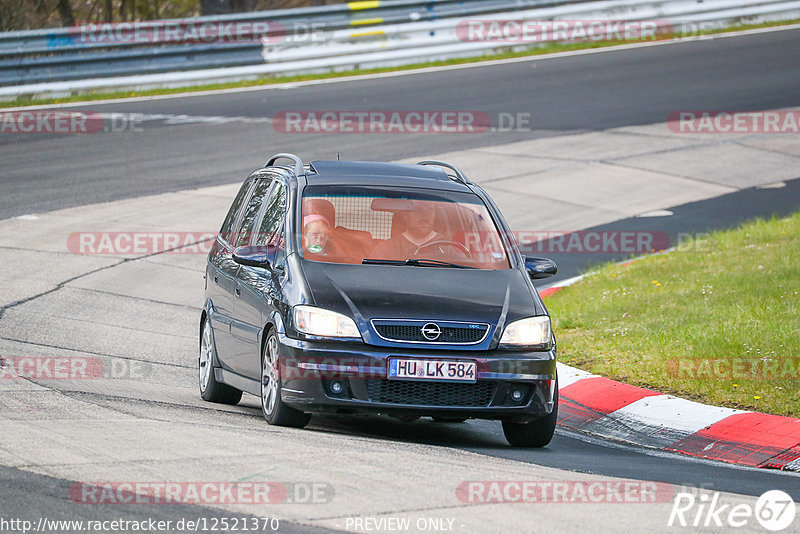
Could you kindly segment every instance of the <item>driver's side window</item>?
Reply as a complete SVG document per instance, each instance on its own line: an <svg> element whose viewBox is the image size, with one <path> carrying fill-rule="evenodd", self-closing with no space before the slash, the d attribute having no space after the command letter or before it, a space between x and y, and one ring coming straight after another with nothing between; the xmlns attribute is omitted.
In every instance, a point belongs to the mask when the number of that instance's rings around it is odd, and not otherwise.
<svg viewBox="0 0 800 534"><path fill-rule="evenodd" d="M265 198L271 186L271 179L267 178L259 178L256 183L247 205L244 210L238 230L235 234L233 239L234 247L244 246L248 244L250 240L256 218L260 211Z"/></svg>
<svg viewBox="0 0 800 534"><path fill-rule="evenodd" d="M240 215L246 200L249 196L249 192L253 185L254 178L250 177L242 185L234 201L231 206L218 235L227 243L232 244L236 241L235 235L233 233L235 224Z"/></svg>
<svg viewBox="0 0 800 534"><path fill-rule="evenodd" d="M254 244L257 245L274 247L274 257L269 258L272 265L279 267L283 265L285 257L284 224L286 209L286 186L281 182L277 181L267 200L259 228L254 240Z"/></svg>

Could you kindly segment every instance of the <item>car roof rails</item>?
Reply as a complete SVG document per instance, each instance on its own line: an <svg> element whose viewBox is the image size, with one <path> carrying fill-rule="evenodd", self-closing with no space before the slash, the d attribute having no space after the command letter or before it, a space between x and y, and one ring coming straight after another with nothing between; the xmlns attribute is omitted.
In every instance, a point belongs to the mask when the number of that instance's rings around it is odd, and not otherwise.
<svg viewBox="0 0 800 534"><path fill-rule="evenodd" d="M276 160L281 159L289 159L293 160L294 164L294 170L295 176L301 176L305 174L304 165L301 159L297 156L293 154L287 153L279 153L272 156L266 163L263 167L268 167L273 166Z"/></svg>
<svg viewBox="0 0 800 534"><path fill-rule="evenodd" d="M454 173L454 175L447 173L450 178L454 180L462 183L465 185L471 184L471 182L461 170L455 166L451 164L445 162L434 160L425 160L417 163L417 165L436 166L442 167L448 169Z"/></svg>

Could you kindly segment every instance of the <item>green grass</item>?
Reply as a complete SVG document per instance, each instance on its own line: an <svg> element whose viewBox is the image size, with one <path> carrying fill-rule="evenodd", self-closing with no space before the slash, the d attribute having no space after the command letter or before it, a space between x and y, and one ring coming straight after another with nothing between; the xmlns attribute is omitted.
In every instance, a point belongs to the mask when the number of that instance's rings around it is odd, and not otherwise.
<svg viewBox="0 0 800 534"><path fill-rule="evenodd" d="M0 101L0 108L17 107L32 105L42 105L75 102L85 102L110 99L177 94L214 90L251 87L311 80L317 80L409 70L432 67L464 64L512 58L533 56L578 50L618 46L642 41L597 41L574 43L548 43L538 47L519 51L431 62L424 62L403 66L368 69L358 69L334 73L264 77L252 80L174 88L153 89L133 92L128 91L97 92L76 94L68 97L56 98L33 98L29 96L20 97L14 100ZM697 32L690 36L703 36L745 30L788 25L800 23L800 19L738 25L727 28ZM687 37L676 33L675 38Z"/></svg>
<svg viewBox="0 0 800 534"><path fill-rule="evenodd" d="M752 221L735 230L713 233L706 239L685 244L675 251L651 255L627 265L608 264L590 272L583 280L546 298L559 344L560 359L565 363L617 380L712 404L798 417L800 413L800 247L800 211L789 218ZM722 373L717 375L706 363L719 367ZM734 361L738 367L727 368Z"/></svg>

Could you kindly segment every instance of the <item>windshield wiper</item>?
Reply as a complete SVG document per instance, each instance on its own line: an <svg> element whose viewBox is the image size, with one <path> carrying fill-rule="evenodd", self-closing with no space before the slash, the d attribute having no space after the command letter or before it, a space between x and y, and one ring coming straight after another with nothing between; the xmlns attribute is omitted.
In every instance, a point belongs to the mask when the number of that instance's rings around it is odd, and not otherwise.
<svg viewBox="0 0 800 534"><path fill-rule="evenodd" d="M404 260L396 260L374 259L366 258L362 260L362 264L371 264L394 265L402 266L403 265L427 267L447 267L469 269L475 269L472 267L433 259L415 258Z"/></svg>
<svg viewBox="0 0 800 534"><path fill-rule="evenodd" d="M474 269L474 267L467 266L449 262L432 259L420 258L413 258L405 261L405 265L422 266L433 266L448 267L468 269Z"/></svg>
<svg viewBox="0 0 800 534"><path fill-rule="evenodd" d="M396 260L376 259L364 258L361 263L364 264L388 265L397 265L399 266L407 264L401 260Z"/></svg>

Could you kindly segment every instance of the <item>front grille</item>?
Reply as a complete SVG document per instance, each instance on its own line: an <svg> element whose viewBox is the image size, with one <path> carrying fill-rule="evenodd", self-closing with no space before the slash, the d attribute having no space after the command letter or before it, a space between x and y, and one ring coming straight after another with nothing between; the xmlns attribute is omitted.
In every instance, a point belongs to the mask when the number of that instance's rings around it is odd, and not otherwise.
<svg viewBox="0 0 800 534"><path fill-rule="evenodd" d="M427 406L485 407L489 405L494 395L496 384L492 382L465 383L447 382L401 381L382 379L366 379L369 399L373 402Z"/></svg>
<svg viewBox="0 0 800 534"><path fill-rule="evenodd" d="M485 337L489 325L480 325L480 328L451 327L441 327L441 334L437 339L432 341L425 338L422 333L422 324L418 325L376 324L374 326L378 335L387 340L406 341L433 343L457 343L462 344L477 343Z"/></svg>

